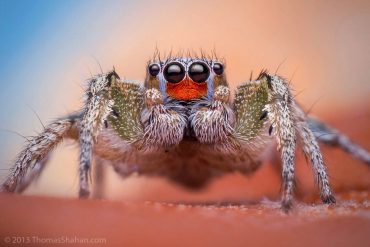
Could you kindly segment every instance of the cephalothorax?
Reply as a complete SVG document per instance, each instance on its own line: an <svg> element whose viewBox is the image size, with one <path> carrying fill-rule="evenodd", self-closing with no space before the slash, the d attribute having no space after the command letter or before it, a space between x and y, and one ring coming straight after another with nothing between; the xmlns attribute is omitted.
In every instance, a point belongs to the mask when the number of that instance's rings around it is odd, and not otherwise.
<svg viewBox="0 0 370 247"><path fill-rule="evenodd" d="M94 159L96 163L110 163L121 176L127 176L133 173L164 176L189 188L199 188L212 178L230 172L252 173L260 166L263 154L275 138L281 153L283 190L282 195L282 207L286 210L292 206L294 180L295 152L297 140L301 143L303 151L310 161L318 183L322 200L326 203L334 203L335 200L330 187L326 170L317 140L341 147L370 165L370 153L350 141L345 136L314 119L308 118L295 101L288 83L281 77L262 71L257 78L241 84L237 89L232 102L224 68L224 64L216 59L201 57L170 57L163 61L157 58L147 64L147 74L144 85L121 80L115 71L98 75L90 79L86 94L86 101L82 110L74 114L61 118L47 126L42 133L31 140L19 155L9 176L2 186L3 190L21 192L39 175L47 161L49 152L64 138L72 138L80 143L79 182L79 197L86 197L90 194L88 176Z"/></svg>

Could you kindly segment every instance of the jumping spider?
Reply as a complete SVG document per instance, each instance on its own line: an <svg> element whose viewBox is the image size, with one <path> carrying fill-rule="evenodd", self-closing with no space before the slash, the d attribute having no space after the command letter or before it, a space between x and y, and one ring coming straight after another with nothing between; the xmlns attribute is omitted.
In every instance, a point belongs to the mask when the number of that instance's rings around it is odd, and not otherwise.
<svg viewBox="0 0 370 247"><path fill-rule="evenodd" d="M237 87L233 102L230 93L224 70L224 64L217 59L206 57L169 57L163 62L158 56L148 63L144 86L120 79L115 71L95 76L89 80L84 107L78 112L56 120L46 127L41 134L31 139L18 156L10 174L2 186L3 190L10 192L21 192L40 174L48 160L50 151L65 138L70 138L80 143L79 172L79 197L88 197L90 193L89 186L89 173L94 159L96 164L109 163L121 175L125 177L133 173L164 176L175 182L190 188L200 188L212 178L230 172L251 173L261 166L262 155L269 145L276 139L282 162L282 209L287 210L291 209L293 197L296 143L299 139L304 153L310 161L319 187L321 198L324 203L334 203L335 199L331 190L325 165L317 141L340 147L370 165L370 153L353 143L346 136L318 121L308 117L295 101L288 83L279 76L262 71L256 79L248 81Z"/></svg>

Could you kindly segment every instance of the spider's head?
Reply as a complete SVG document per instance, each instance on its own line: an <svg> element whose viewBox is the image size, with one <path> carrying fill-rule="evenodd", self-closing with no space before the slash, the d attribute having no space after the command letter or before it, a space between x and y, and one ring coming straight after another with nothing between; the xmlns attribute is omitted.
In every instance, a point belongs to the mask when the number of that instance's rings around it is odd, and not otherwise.
<svg viewBox="0 0 370 247"><path fill-rule="evenodd" d="M147 76L145 85L148 89L154 87L160 90L165 97L169 97L177 100L186 101L194 100L206 97L211 98L213 97L214 88L220 85L227 85L226 78L224 71L224 65L220 61L203 58L190 58L178 57L176 58L170 58L163 62L159 60L160 61L149 62L147 68Z"/></svg>

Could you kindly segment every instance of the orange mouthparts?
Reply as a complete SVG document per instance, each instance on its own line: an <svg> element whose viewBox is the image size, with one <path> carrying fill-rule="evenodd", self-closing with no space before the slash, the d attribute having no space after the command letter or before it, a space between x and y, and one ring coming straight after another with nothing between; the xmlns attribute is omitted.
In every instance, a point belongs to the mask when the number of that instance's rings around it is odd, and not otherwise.
<svg viewBox="0 0 370 247"><path fill-rule="evenodd" d="M197 83L187 78L185 78L185 79L178 83L167 83L167 87L166 91L169 96L176 99L188 101L189 100L198 99L206 95L207 93L207 83L205 82Z"/></svg>

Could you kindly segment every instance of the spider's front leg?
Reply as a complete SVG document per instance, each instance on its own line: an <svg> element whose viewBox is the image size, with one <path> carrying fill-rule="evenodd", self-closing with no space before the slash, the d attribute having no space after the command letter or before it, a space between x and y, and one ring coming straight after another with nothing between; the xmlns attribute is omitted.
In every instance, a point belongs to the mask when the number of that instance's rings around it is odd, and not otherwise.
<svg viewBox="0 0 370 247"><path fill-rule="evenodd" d="M287 210L291 208L293 197L295 164L296 131L292 106L292 102L293 100L290 94L288 86L281 80L275 77L272 77L266 74L261 75L260 80L266 80L270 89L268 96L269 103L265 106L271 125L269 132L274 132L278 143L278 147L281 151L282 165L283 192L282 199L282 205L283 209Z"/></svg>
<svg viewBox="0 0 370 247"><path fill-rule="evenodd" d="M115 72L110 72L110 73L97 76L90 81L86 94L87 95L87 99L85 103L84 112L80 126L80 146L79 169L79 197L88 197L90 193L88 180L92 162L93 144L101 128L112 110L113 101L110 98L110 89L113 80L115 82L118 76Z"/></svg>
<svg viewBox="0 0 370 247"><path fill-rule="evenodd" d="M271 123L270 132L272 131L277 138L278 146L281 151L283 167L282 166L283 188L283 192L282 203L283 209L288 210L291 208L293 196L294 176L294 162L296 141L298 136L302 141L304 154L309 157L319 186L321 198L324 203L334 203L335 199L330 188L327 172L323 160L318 144L313 134L306 123L305 115L295 102L292 95L288 84L281 78L277 76L273 76L263 72L258 79L267 82L268 86L268 103L265 107L268 119Z"/></svg>
<svg viewBox="0 0 370 247"><path fill-rule="evenodd" d="M248 82L238 87L237 93L235 99L236 124L235 127L236 134L246 147L251 150L252 154L259 153L264 146L262 141L267 139L266 134L274 134L277 140L279 149L281 153L283 189L282 196L282 207L286 211L292 207L295 172L295 150L298 136L302 140L303 150L310 160L319 185L322 200L326 203L331 203L335 202L329 183L325 165L316 140L313 134L307 125L305 116L302 111L294 101L288 84L280 77L263 72L255 81Z"/></svg>
<svg viewBox="0 0 370 247"><path fill-rule="evenodd" d="M86 197L90 194L89 189L89 172L91 169L92 157L94 146L100 131L103 126L111 128L114 131L110 134L116 135L122 140L122 149L126 148L132 152L144 152L159 148L166 148L177 144L182 140L185 127L186 127L186 118L170 107L164 104L164 100L160 91L156 88L152 88L145 90L137 84L121 81L115 71L93 79L90 83L89 89L87 92L88 97L85 108L85 112L81 121L80 142L81 147L79 172L80 176L80 189L79 193L80 197ZM104 153L102 158L110 162L114 162L111 158L103 156L112 151L110 145L98 148Z"/></svg>

